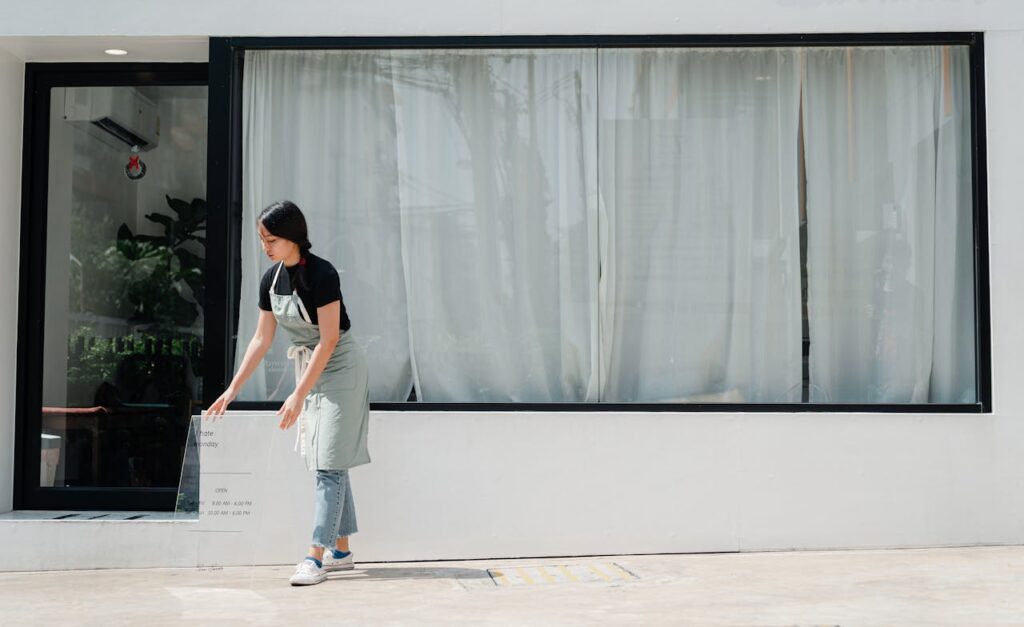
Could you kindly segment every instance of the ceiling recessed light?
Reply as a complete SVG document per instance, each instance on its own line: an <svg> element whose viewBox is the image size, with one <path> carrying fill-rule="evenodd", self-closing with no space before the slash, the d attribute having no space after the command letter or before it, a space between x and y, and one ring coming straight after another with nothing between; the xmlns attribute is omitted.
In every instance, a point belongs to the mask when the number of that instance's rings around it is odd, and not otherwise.
<svg viewBox="0 0 1024 627"><path fill-rule="evenodd" d="M128 54L126 50L120 49L108 49L104 51L107 55L118 56L123 56Z"/></svg>

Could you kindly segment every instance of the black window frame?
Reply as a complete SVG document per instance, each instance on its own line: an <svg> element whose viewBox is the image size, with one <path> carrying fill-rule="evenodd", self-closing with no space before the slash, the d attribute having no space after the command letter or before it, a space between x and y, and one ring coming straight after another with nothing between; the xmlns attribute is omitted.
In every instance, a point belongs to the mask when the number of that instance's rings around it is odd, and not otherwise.
<svg viewBox="0 0 1024 627"><path fill-rule="evenodd" d="M210 164L226 169L226 177L210 177L209 206L228 209L212 213L232 218L228 223L216 225L221 248L229 253L223 285L209 286L208 291L225 297L207 312L223 315L223 345L207 347L208 355L215 349L224 361L220 372L210 371L206 390L224 389L232 376L240 301L241 265L242 172L241 168L242 78L246 50L289 50L400 49L591 48L674 47L687 48L899 46L968 45L970 69L972 191L974 235L976 402L968 404L786 403L491 403L371 402L371 411L418 411L669 412L850 413L991 413L991 355L984 82L984 34L980 32L940 32L936 33L867 33L750 35L463 36L443 37L244 37L211 38L209 58L211 67ZM233 409L265 410L278 409L280 402L234 402Z"/></svg>
<svg viewBox="0 0 1024 627"><path fill-rule="evenodd" d="M51 87L129 86L208 86L208 63L88 63L25 63L25 73L21 227L18 316L17 389L15 403L15 452L13 505L16 510L86 510L171 511L174 507L178 488L82 487L39 487L40 451L39 441L42 419L43 353L44 333L39 321L44 319L47 234L48 163Z"/></svg>

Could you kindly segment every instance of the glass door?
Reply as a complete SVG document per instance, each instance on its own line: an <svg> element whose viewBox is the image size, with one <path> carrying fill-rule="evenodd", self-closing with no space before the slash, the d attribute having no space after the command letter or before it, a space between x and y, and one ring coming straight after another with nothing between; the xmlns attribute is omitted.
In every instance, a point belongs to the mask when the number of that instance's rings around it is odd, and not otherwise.
<svg viewBox="0 0 1024 627"><path fill-rule="evenodd" d="M45 196L45 226L38 229L45 241L38 263L43 272L28 276L44 305L35 325L39 368L29 386L41 385L37 405L24 407L28 432L21 442L38 444L39 465L26 502L48 509L171 509L178 482L190 417L202 404L206 238L207 85L203 84L137 84L52 86L48 91ZM35 451L22 451L27 481Z"/></svg>

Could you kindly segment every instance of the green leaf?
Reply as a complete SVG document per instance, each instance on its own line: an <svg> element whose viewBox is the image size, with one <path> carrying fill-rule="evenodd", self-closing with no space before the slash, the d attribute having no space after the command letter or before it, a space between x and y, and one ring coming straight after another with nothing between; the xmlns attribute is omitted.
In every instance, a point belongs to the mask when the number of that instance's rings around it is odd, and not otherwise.
<svg viewBox="0 0 1024 627"><path fill-rule="evenodd" d="M177 248L174 252L178 258L183 269L202 269L205 263L204 258L192 252L182 248Z"/></svg>
<svg viewBox="0 0 1024 627"><path fill-rule="evenodd" d="M180 219L187 220L191 218L193 214L193 205L184 201L184 200L172 198L168 195L165 197L169 207L177 213Z"/></svg>
<svg viewBox="0 0 1024 627"><path fill-rule="evenodd" d="M202 274L196 274L183 277L185 282L191 290L196 301L203 304L205 297L205 286Z"/></svg>
<svg viewBox="0 0 1024 627"><path fill-rule="evenodd" d="M146 219L164 226L169 231L173 229L175 220L172 217L165 214L157 213L145 214Z"/></svg>
<svg viewBox="0 0 1024 627"><path fill-rule="evenodd" d="M122 224L115 245L104 244L103 252L95 255L97 276L106 275L109 279L100 283L108 286L106 296L109 306L134 322L150 324L155 328L172 330L174 326L189 326L195 323L205 296L204 285L205 263L203 251L188 250L181 245L191 240L206 246L205 227L207 208L205 200L196 198L189 202L165 196L174 215L156 212L145 215L146 219L164 227L164 236L133 234L126 224Z"/></svg>
<svg viewBox="0 0 1024 627"><path fill-rule="evenodd" d="M119 228L117 233L117 237L119 242L123 240L129 240L133 239L133 235L130 229L126 223L122 223Z"/></svg>
<svg viewBox="0 0 1024 627"><path fill-rule="evenodd" d="M140 254L138 243L131 237L130 231L126 226L122 225L121 229L118 234L118 239L115 245L118 252L128 260L135 260L139 258ZM128 236L123 236L124 232L128 232Z"/></svg>

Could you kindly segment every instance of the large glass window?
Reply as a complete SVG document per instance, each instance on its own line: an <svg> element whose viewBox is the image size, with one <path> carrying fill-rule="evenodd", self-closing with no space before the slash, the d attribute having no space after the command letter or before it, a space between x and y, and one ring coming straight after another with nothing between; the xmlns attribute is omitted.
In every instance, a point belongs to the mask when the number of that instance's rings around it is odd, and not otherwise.
<svg viewBox="0 0 1024 627"><path fill-rule="evenodd" d="M354 335L368 353L374 401L617 403L976 403L977 393L969 47L918 45L833 48L608 48L389 50L250 50L245 54L243 90L242 277L238 357L255 328L258 280L267 267L255 235L254 215L272 201L288 197L304 209L312 226L314 251L337 265ZM245 401L283 400L294 383L281 343L241 394Z"/></svg>
<svg viewBox="0 0 1024 627"><path fill-rule="evenodd" d="M51 88L46 202L45 315L41 321L43 340L39 486L49 488L176 488L190 417L202 398L202 369L206 202L207 86L91 86Z"/></svg>

